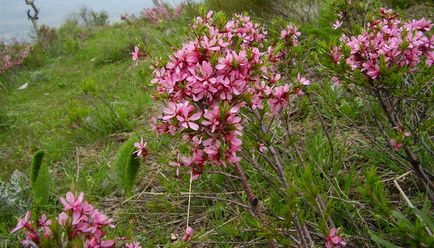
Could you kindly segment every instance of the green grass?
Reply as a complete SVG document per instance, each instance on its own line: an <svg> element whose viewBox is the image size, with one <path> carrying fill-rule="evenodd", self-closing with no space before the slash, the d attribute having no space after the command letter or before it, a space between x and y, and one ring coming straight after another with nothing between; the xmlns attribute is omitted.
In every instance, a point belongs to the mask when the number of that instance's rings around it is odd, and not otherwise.
<svg viewBox="0 0 434 248"><path fill-rule="evenodd" d="M45 149L49 163L73 157L76 146L87 144L100 145L106 143L109 136L115 133L129 132L142 126L141 120L143 113L149 113L151 99L149 93L144 87L150 79L149 60L141 62L141 66L135 67L131 61L129 53L136 44L143 43L146 49L162 55L170 47L164 42L169 40L162 31L168 30L172 33L177 31L168 25L155 27L143 24L135 26L120 25L87 31L88 38L80 43L77 51L57 57L51 58L41 67L23 69L1 79L9 84L6 92L1 93L2 122L5 126L0 133L0 167L5 168L2 172L3 177L17 169L26 170L32 154L39 149ZM29 83L29 87L21 91L15 90L23 83ZM149 40L158 42L142 42L144 33Z"/></svg>

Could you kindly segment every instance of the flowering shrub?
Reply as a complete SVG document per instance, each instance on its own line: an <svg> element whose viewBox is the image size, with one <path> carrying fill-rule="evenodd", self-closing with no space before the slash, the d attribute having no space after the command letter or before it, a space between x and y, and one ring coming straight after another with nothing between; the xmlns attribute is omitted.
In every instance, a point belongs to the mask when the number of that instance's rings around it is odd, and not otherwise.
<svg viewBox="0 0 434 248"><path fill-rule="evenodd" d="M423 78L417 78L418 74L423 76L426 71L430 72L434 59L434 36L431 32L432 22L424 18L417 20L406 21L399 19L397 14L391 10L380 8L380 18L371 21L364 32L359 35L350 37L343 35L340 40L342 44L332 48L330 54L332 61L336 66L339 75L334 75L333 82L345 82L362 87L367 94L362 97L374 97L383 111L384 117L374 117L380 129L389 131L386 137L389 148L393 151L398 153L404 150L406 158L411 164L416 175L425 189L430 199L434 201L434 186L429 174L421 165L420 159L412 147L429 128L423 124L429 118L425 114L431 104L432 91L426 89L427 85Z"/></svg>
<svg viewBox="0 0 434 248"><path fill-rule="evenodd" d="M400 68L404 68L411 72L415 71L418 64L425 59L426 65L431 66L434 62L434 37L426 34L431 30L432 22L423 18L419 20L414 20L407 22L402 22L391 10L387 10L382 8L380 12L381 14L381 19L377 19L368 24L368 30L357 36L348 37L344 36L341 39L350 50L350 55L346 57L345 61L353 71L357 69L372 79L378 78L380 74L389 71ZM339 48L335 47L333 50L333 58L335 62L339 62Z"/></svg>
<svg viewBox="0 0 434 248"><path fill-rule="evenodd" d="M172 9L167 6L159 1L154 1L154 6L150 8L144 9L142 12L142 16L149 21L153 23L157 23L170 18L179 16L183 13L184 7L184 3L179 3L181 4L177 5L175 9Z"/></svg>
<svg viewBox="0 0 434 248"><path fill-rule="evenodd" d="M29 54L32 47L28 44L21 44L17 42L12 43L14 44L9 44L1 43L0 46L0 74L4 73L4 72L9 70L22 64Z"/></svg>
<svg viewBox="0 0 434 248"><path fill-rule="evenodd" d="M31 221L31 212L27 211L24 217L18 221L17 225L12 231L12 233L25 229L25 239L21 241L24 247L73 247L80 246L89 248L116 247L116 241L104 239L105 233L104 229L108 228L114 228L112 220L84 200L83 192L76 196L72 193L68 192L65 198L61 197L60 200L63 206L63 211L54 219L48 219L47 214L42 214L37 222ZM125 247L132 247L137 248L142 247L137 242L130 244L126 244Z"/></svg>
<svg viewBox="0 0 434 248"><path fill-rule="evenodd" d="M238 153L241 149L243 124L241 109L260 110L268 109L272 115L276 115L284 108L288 101L289 95L293 93L289 84L280 84L281 75L277 71L276 66L282 55L271 46L267 46L266 31L259 25L252 22L248 16L237 15L227 22L221 13L215 14L211 10L206 16L197 18L193 26L197 33L191 39L172 55L167 63L155 66L153 83L157 85L157 96L167 102L162 115L154 119L155 130L160 134L167 133L173 135L177 133L183 133L183 139L191 145L191 157L181 157L178 162L178 166L190 166L195 176L199 175L205 164L227 165L240 162ZM291 26L282 32L283 39L287 39L291 45L297 45L297 38L300 34L295 27Z"/></svg>

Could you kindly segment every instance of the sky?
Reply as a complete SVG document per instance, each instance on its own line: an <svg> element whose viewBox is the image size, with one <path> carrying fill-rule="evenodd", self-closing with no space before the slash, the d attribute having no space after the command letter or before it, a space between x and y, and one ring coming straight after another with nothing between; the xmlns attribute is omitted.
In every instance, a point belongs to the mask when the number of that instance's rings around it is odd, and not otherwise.
<svg viewBox="0 0 434 248"><path fill-rule="evenodd" d="M68 0L34 0L36 6L40 9L39 18L39 23L55 27L60 25L71 13L76 12L82 7L85 6L97 11L104 10L108 12L110 17L110 21L113 22L119 21L121 14L126 13L140 13L142 9L152 6L152 0ZM27 19L26 11L30 8L25 4L25 0L0 0L0 39L7 40L13 38L18 38L19 40L28 39L30 32L32 28L31 21ZM175 4L181 2L181 0L167 0L166 2Z"/></svg>

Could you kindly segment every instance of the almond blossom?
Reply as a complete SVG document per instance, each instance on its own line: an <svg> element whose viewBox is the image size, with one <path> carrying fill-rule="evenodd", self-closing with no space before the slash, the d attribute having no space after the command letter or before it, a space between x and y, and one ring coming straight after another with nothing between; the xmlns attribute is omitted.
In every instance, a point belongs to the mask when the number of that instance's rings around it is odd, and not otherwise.
<svg viewBox="0 0 434 248"><path fill-rule="evenodd" d="M17 226L10 232L14 233L25 228L25 239L21 241L24 247L33 247L38 245L42 242L53 242L56 244L63 244L67 247L69 242L83 242L83 247L89 248L108 247L115 247L116 243L114 240L108 240L104 239L105 235L105 227L113 228L112 219L108 217L88 203L84 199L84 195L82 192L75 196L72 192L68 192L65 198L61 197L60 200L63 206L63 211L58 215L57 220L60 225L52 225L53 221L48 218L46 214L42 214L35 226L30 219L31 214L29 210L23 218L19 220ZM66 235L53 235L53 227L57 232L64 231Z"/></svg>
<svg viewBox="0 0 434 248"><path fill-rule="evenodd" d="M341 28L341 27L343 23L342 21L338 20L332 25L333 30L334 29L338 29Z"/></svg>
<svg viewBox="0 0 434 248"><path fill-rule="evenodd" d="M130 53L132 57L132 61L136 62L135 63L136 66L138 63L138 62L140 55L140 51L138 46L135 46L134 49L134 51Z"/></svg>
<svg viewBox="0 0 434 248"><path fill-rule="evenodd" d="M346 63L354 70L358 69L368 77L373 80L379 78L383 74L382 70L391 68L397 66L413 72L418 64L425 60L426 65L430 67L433 63L434 49L434 35L429 36L428 32L431 30L432 25L431 21L423 19L406 22L399 20L392 10L382 8L380 11L381 18L373 20L368 26L367 30L361 34L357 36L348 37L344 35L341 40L350 50L350 54L346 58ZM334 48L332 56L336 64L340 59L340 54L339 50Z"/></svg>
<svg viewBox="0 0 434 248"><path fill-rule="evenodd" d="M328 248L340 248L346 246L346 241L341 237L337 235L337 229L336 227L332 227L329 232L328 236L326 238L325 247Z"/></svg>
<svg viewBox="0 0 434 248"><path fill-rule="evenodd" d="M134 146L136 149L137 150L132 153L137 155L136 156L141 158L145 160L148 154L147 144L148 143L144 142L143 138L141 138L140 142L136 142L134 145Z"/></svg>
<svg viewBox="0 0 434 248"><path fill-rule="evenodd" d="M190 157L185 157L181 160L170 164L176 168L177 177L181 166L189 166L195 176L199 175L206 164L225 165L237 163L241 160L238 154L241 150L242 143L241 139L243 127L243 120L241 116L242 109L267 109L270 114L277 115L287 105L289 96L293 93L290 85L281 83L281 77L276 68L282 56L271 46L267 46L266 31L259 25L251 21L249 16L237 15L226 23L220 24L215 23L214 14L211 10L206 16L198 17L193 25L195 29L200 31L170 56L167 63L154 66L154 77L151 81L156 87L158 97L166 102L161 115L153 119L153 128L160 134L167 133L173 135L177 133L182 133L184 138L190 145ZM297 46L300 33L296 26L288 26L281 34L287 46ZM304 79L301 85L308 85L310 80Z"/></svg>

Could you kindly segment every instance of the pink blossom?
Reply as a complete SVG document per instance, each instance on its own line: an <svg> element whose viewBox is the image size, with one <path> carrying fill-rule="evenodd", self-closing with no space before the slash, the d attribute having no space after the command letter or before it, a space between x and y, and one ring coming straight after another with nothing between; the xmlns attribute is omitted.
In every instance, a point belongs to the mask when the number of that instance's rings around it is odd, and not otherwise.
<svg viewBox="0 0 434 248"><path fill-rule="evenodd" d="M259 151L262 153L266 153L264 152L268 151L267 145L266 147L265 144L261 143L259 145Z"/></svg>
<svg viewBox="0 0 434 248"><path fill-rule="evenodd" d="M139 242L135 242L133 243L129 243L125 244L125 248L142 248Z"/></svg>
<svg viewBox="0 0 434 248"><path fill-rule="evenodd" d="M82 192L79 193L78 197L75 197L73 193L72 192L68 192L66 195L66 199L62 197L60 197L60 200L64 207L64 211L67 211L71 209L73 210L77 210L77 208L79 208L83 202L84 197L84 193Z"/></svg>
<svg viewBox="0 0 434 248"><path fill-rule="evenodd" d="M341 28L341 27L343 23L342 21L338 20L332 25L333 30L334 29L338 29Z"/></svg>
<svg viewBox="0 0 434 248"><path fill-rule="evenodd" d="M334 76L331 78L331 82L332 81L334 86L341 86L342 84L342 82L338 77Z"/></svg>
<svg viewBox="0 0 434 248"><path fill-rule="evenodd" d="M337 229L334 227L332 227L329 232L328 236L326 238L325 247L328 248L338 248L346 246L346 243L343 238L337 235Z"/></svg>
<svg viewBox="0 0 434 248"><path fill-rule="evenodd" d="M31 227L31 222L29 221L31 214L31 212L29 211L27 211L23 218L19 220L16 226L11 232L12 233L13 233L24 228L28 228Z"/></svg>
<svg viewBox="0 0 434 248"><path fill-rule="evenodd" d="M69 218L67 214L65 212L61 212L57 218L59 224L63 226L66 226L68 218Z"/></svg>
<svg viewBox="0 0 434 248"><path fill-rule="evenodd" d="M396 151L398 151L402 148L403 144L394 139L390 139L389 141L389 145Z"/></svg>
<svg viewBox="0 0 434 248"><path fill-rule="evenodd" d="M44 233L45 238L46 237L49 237L52 233L50 228L51 222L52 224L51 220L47 219L47 218L46 214L42 214L41 217L38 222L38 226L42 228Z"/></svg>
<svg viewBox="0 0 434 248"><path fill-rule="evenodd" d="M186 102L181 107L179 111L179 115L176 116L176 117L180 123L183 128L189 128L196 131L199 129L199 125L195 122L201 118L202 114L203 113L199 112L192 114L191 113L194 109L194 107Z"/></svg>
<svg viewBox="0 0 434 248"><path fill-rule="evenodd" d="M132 56L132 61L134 61L137 66L140 55L139 47L137 46L135 46L134 49L134 51L130 53Z"/></svg>
<svg viewBox="0 0 434 248"><path fill-rule="evenodd" d="M146 159L146 158L148 154L147 144L148 143L144 142L143 138L141 138L140 142L136 142L134 145L134 146L137 150L133 152L134 155L135 153L137 157L141 157L142 159Z"/></svg>
<svg viewBox="0 0 434 248"><path fill-rule="evenodd" d="M330 54L334 63L337 64L339 64L342 57L342 48L337 46L334 46L330 52Z"/></svg>
<svg viewBox="0 0 434 248"><path fill-rule="evenodd" d="M290 40L292 46L297 46L298 44L298 38L301 34L301 32L299 32L297 27L292 25L288 25L285 29L282 30L280 36L281 38L286 40Z"/></svg>
<svg viewBox="0 0 434 248"><path fill-rule="evenodd" d="M185 233L183 237L183 241L188 241L190 240L192 236L194 231L193 228L192 228L188 226L185 231Z"/></svg>
<svg viewBox="0 0 434 248"><path fill-rule="evenodd" d="M310 80L309 80L302 76L301 75L299 72L297 75L297 79L300 84L307 86L311 84Z"/></svg>

